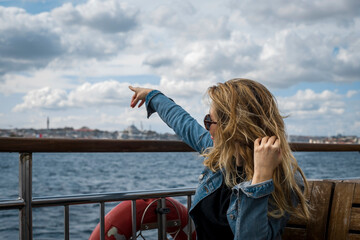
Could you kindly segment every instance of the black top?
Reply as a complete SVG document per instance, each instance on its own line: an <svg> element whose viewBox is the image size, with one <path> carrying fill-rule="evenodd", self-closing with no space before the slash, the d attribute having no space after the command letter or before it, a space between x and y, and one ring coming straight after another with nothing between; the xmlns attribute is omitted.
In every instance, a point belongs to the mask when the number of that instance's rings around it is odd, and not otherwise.
<svg viewBox="0 0 360 240"><path fill-rule="evenodd" d="M194 214L193 215L197 220L196 232L198 240L228 240L226 239L232 240L234 236L227 219L226 213L228 209L230 201L230 197L232 192L231 188L227 187L223 176L223 181L221 186L219 188L199 202L197 206L193 210ZM238 172L242 173L243 169L240 167L237 168Z"/></svg>

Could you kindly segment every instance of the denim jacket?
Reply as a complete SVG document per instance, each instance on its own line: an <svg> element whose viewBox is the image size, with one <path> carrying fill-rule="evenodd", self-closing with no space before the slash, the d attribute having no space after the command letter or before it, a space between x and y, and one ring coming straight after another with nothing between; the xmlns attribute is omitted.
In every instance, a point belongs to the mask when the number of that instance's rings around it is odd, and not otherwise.
<svg viewBox="0 0 360 240"><path fill-rule="evenodd" d="M243 239L281 239L281 234L290 215L286 214L280 218L273 218L268 216L269 200L274 189L273 182L271 178L270 180L252 185L250 181L245 181L233 187L228 210L227 211L227 219L236 240ZM160 117L168 126L174 130L177 135L197 152L202 153L205 149L214 146L209 132L204 128L182 108L170 99L157 90L153 90L146 96L146 107L149 118L152 113L157 112ZM193 210L201 200L208 196L221 186L223 179L221 171L213 172L208 168L205 168L199 177L199 184L196 191L190 211L190 215L194 219L193 214ZM297 197L292 197L294 204L297 204ZM303 184L298 175L299 184Z"/></svg>

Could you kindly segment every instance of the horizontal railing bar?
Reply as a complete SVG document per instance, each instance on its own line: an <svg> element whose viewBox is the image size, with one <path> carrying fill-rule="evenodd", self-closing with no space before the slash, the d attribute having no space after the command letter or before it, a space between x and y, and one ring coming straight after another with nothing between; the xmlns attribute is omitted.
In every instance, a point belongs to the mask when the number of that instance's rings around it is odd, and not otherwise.
<svg viewBox="0 0 360 240"><path fill-rule="evenodd" d="M129 200L143 199L150 198L173 197L180 196L189 196L195 194L195 188L178 188L176 189L155 190L149 191L119 192L111 193L101 193L89 194L71 195L57 196L37 197L33 198L32 205L34 207L59 206L82 204L105 202L109 202ZM0 210L15 209L19 209L25 206L24 200L20 199L16 200L0 199ZM354 182L352 181L360 182L360 177L353 177L349 178L343 178L335 179L337 178L327 179L308 179L308 181L342 181L346 182L349 181ZM191 204L191 198L190 201ZM188 202L189 205L189 199Z"/></svg>
<svg viewBox="0 0 360 240"><path fill-rule="evenodd" d="M41 197L33 198L32 207L62 206L66 205L87 204L103 202L110 202L130 200L143 199L151 198L172 197L191 195L195 195L195 188L180 188L176 189L159 190L143 191L130 192L108 193L89 194L73 195L62 196L48 197Z"/></svg>
<svg viewBox="0 0 360 240"><path fill-rule="evenodd" d="M0 152L189 152L194 150L184 143L180 141L169 141L153 140L149 141L145 140L121 140L99 139L47 139L25 138L0 138Z"/></svg>
<svg viewBox="0 0 360 240"><path fill-rule="evenodd" d="M121 140L99 139L66 139L40 138L42 139L34 138L0 138L0 152L188 152L195 151L182 141L145 140ZM293 151L343 151L360 151L360 144L323 144L301 143L289 143Z"/></svg>
<svg viewBox="0 0 360 240"><path fill-rule="evenodd" d="M289 143L290 146L292 151L297 152L349 152L356 151L360 152L360 144L334 144L314 143Z"/></svg>
<svg viewBox="0 0 360 240"><path fill-rule="evenodd" d="M108 193L100 193L90 194L70 195L59 196L45 197L37 197L33 198L32 203L32 207L60 206L82 204L87 204L103 202L109 202L131 200L153 198L170 197L174 197L191 195L195 195L195 188L180 188L176 189L159 190L143 191L126 192ZM23 200L0 200L0 210L11 209L18 209L23 208L25 204Z"/></svg>
<svg viewBox="0 0 360 240"><path fill-rule="evenodd" d="M18 200L1 200L0 203L0 210L11 209L20 209L24 207L25 205L25 204L24 200L20 199Z"/></svg>

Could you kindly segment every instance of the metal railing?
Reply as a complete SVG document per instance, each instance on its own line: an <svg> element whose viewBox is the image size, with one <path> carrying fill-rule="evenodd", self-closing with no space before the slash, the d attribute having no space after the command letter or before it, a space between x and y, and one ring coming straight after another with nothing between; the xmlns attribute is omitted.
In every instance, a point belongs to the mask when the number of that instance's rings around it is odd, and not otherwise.
<svg viewBox="0 0 360 240"><path fill-rule="evenodd" d="M18 138L0 138L0 152L20 152L19 167L19 199L15 200L6 200L0 201L0 210L11 209L19 209L19 238L23 240L32 239L32 208L55 206L64 206L64 239L69 239L69 205L99 203L100 207L100 239L105 239L105 202L110 202L130 200L132 209L132 239L136 239L136 199L159 198L160 209L165 207L165 197L171 197L186 196L188 210L191 205L191 196L195 193L195 189L191 188L151 191L122 192L114 193L88 194L53 197L44 197L32 198L32 153L35 152L189 152L193 150L183 142L177 141L156 141L134 140L113 140L63 139L40 139ZM293 151L317 151L321 152L336 151L360 151L360 144L324 144L290 143L291 147ZM166 215L164 214L159 217L158 232L159 239L166 239ZM187 235L190 240L192 233L191 224L188 224Z"/></svg>

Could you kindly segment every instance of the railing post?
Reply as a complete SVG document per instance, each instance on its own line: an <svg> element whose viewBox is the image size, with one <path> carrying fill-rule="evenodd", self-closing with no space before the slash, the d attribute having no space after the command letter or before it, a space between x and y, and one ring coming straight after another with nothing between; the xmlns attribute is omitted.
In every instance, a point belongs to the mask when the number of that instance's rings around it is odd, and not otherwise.
<svg viewBox="0 0 360 240"><path fill-rule="evenodd" d="M188 240L192 240L192 220L189 214L189 213L191 206L191 195L188 195L187 198L187 206L188 212L187 216L188 224L188 230L187 228L188 234Z"/></svg>
<svg viewBox="0 0 360 240"><path fill-rule="evenodd" d="M166 208L166 199L164 198L160 198L158 201L158 207L157 211L158 217L158 239L162 240L166 240L167 238L167 234L166 229L167 231L166 224L166 213L167 215Z"/></svg>
<svg viewBox="0 0 360 240"><path fill-rule="evenodd" d="M100 240L105 240L105 204L104 202L100 202Z"/></svg>
<svg viewBox="0 0 360 240"><path fill-rule="evenodd" d="M136 200L132 200L131 202L131 206L132 222L132 238L130 239L135 240L137 239L136 235L137 233L136 229L137 225L136 210Z"/></svg>
<svg viewBox="0 0 360 240"><path fill-rule="evenodd" d="M69 227L69 205L65 205L64 208L64 238L65 240L69 240L70 239L69 234L70 236Z"/></svg>
<svg viewBox="0 0 360 240"><path fill-rule="evenodd" d="M20 153L19 166L19 197L24 200L25 205L19 212L19 238L22 240L32 240L32 153Z"/></svg>

